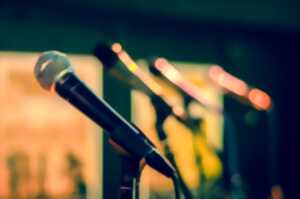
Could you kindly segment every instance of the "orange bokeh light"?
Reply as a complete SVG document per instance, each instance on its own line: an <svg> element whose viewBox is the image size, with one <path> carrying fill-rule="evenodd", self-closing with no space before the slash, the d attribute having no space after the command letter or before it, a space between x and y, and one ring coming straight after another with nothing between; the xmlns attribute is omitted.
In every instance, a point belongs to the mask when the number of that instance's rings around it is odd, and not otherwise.
<svg viewBox="0 0 300 199"><path fill-rule="evenodd" d="M242 96L246 97L249 89L247 84L243 81L237 78L223 70L220 66L216 65L215 65L211 67L208 72L211 79L212 79L222 87L229 91L230 91L240 96Z"/></svg>
<svg viewBox="0 0 300 199"><path fill-rule="evenodd" d="M172 82L176 84L178 84L180 82L184 81L184 80L180 73L164 58L157 58L154 63L155 67L160 71Z"/></svg>
<svg viewBox="0 0 300 199"><path fill-rule="evenodd" d="M154 62L154 67L161 72L162 75L164 76L171 82L180 88L189 95L196 99L199 103L203 105L207 108L214 111L219 112L221 112L221 108L214 105L210 103L209 99L207 99L203 93L204 92L198 89L193 83L184 78L180 72L170 63L169 63L167 59L163 58L157 58Z"/></svg>
<svg viewBox="0 0 300 199"><path fill-rule="evenodd" d="M114 45L113 43L111 47L112 51L114 51L116 53L118 53L122 51L122 47L120 43L114 43Z"/></svg>
<svg viewBox="0 0 300 199"><path fill-rule="evenodd" d="M257 108L263 110L267 110L271 108L272 102L271 103L271 98L268 94L261 90L260 89L254 88L255 89L251 89L248 95L248 98L253 105Z"/></svg>
<svg viewBox="0 0 300 199"><path fill-rule="evenodd" d="M217 65L214 65L210 67L208 71L209 75L212 79L214 79L220 75L220 74L224 72L224 71L221 67Z"/></svg>
<svg viewBox="0 0 300 199"><path fill-rule="evenodd" d="M260 110L266 110L270 109L272 105L271 98L268 94L261 90L256 88L249 88L249 86L243 81L230 74L227 72L221 67L217 65L213 65L209 70L208 73L210 78L223 88L228 91L238 95L249 100L252 105L256 108Z"/></svg>
<svg viewBox="0 0 300 199"><path fill-rule="evenodd" d="M121 52L120 50L117 54L119 58L128 70L132 73L153 91L154 93L158 95L162 95L162 90L161 86L154 81L154 79L142 70L140 68L134 60L128 55L126 51L121 48ZM118 46L114 47L117 48L118 48Z"/></svg>
<svg viewBox="0 0 300 199"><path fill-rule="evenodd" d="M164 65L168 64L168 61L164 58L160 58L162 57L158 58L154 61L154 65L160 69L161 69L165 66Z"/></svg>

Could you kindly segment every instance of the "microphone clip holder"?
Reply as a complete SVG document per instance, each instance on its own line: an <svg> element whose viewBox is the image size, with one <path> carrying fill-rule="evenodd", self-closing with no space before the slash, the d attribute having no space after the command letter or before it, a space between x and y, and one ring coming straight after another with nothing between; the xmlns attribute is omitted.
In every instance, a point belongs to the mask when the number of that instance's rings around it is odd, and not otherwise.
<svg viewBox="0 0 300 199"><path fill-rule="evenodd" d="M189 189L185 183L177 165L174 154L173 154L172 150L169 145L167 133L165 131L163 127L163 125L166 119L170 116L172 111L170 107L165 106L164 102L158 97L156 96L150 96L150 99L153 106L155 110L156 118L155 128L156 128L157 135L162 145L163 145L164 153L167 158L176 170L178 176L179 184L186 199L193 199L193 196Z"/></svg>

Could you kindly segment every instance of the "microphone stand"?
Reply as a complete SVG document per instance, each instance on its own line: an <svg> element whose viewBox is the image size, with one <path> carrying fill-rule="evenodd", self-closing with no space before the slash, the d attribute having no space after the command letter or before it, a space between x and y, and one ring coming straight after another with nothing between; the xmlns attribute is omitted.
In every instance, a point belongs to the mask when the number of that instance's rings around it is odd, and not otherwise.
<svg viewBox="0 0 300 199"><path fill-rule="evenodd" d="M170 114L170 110L166 110L164 105L163 105L161 100L155 96L150 96L151 102L153 105L155 110L156 116L156 122L155 126L158 138L163 146L164 152L167 159L168 159L175 169L177 173L178 177L179 184L185 197L185 199L193 199L193 196L189 189L185 183L177 165L175 159L174 155L169 145L168 138L168 137L163 127L163 125L165 121Z"/></svg>
<svg viewBox="0 0 300 199"><path fill-rule="evenodd" d="M139 199L139 188L140 178L141 172L144 167L144 166L141 162L142 158L137 158L132 156L124 149L117 143L115 142L111 139L108 139L109 142L115 150L120 156L121 160L121 176L118 193L116 194L118 199Z"/></svg>
<svg viewBox="0 0 300 199"><path fill-rule="evenodd" d="M200 178L200 186L197 191L197 196L200 198L206 198L206 193L207 189L206 184L207 180L205 175L204 174L204 169L203 167L201 154L199 152L197 148L197 145L195 137L196 133L198 133L198 129L202 121L201 117L197 119L192 119L189 123L191 129L193 133L192 135L193 137L192 141L193 149L193 150L195 154L195 161L197 166L200 173L199 180Z"/></svg>
<svg viewBox="0 0 300 199"><path fill-rule="evenodd" d="M207 180L205 175L204 174L204 169L203 167L201 154L199 152L197 148L197 144L196 142L195 135L199 133L201 122L202 122L202 118L194 118L191 116L189 111L187 111L188 116L189 120L188 120L186 125L192 130L192 135L193 137L192 142L193 146L193 150L195 154L195 161L197 166L200 173L199 180L200 178L200 186L197 191L197 197L202 198L206 198L206 190L207 192L206 182ZM188 110L188 107L190 103L191 103L193 99L183 93L182 92L183 97L183 101L185 110Z"/></svg>
<svg viewBox="0 0 300 199"><path fill-rule="evenodd" d="M140 167L140 161L139 159L135 159L125 155L121 155L121 181L119 189L119 198L122 199L139 199L139 186L141 170Z"/></svg>

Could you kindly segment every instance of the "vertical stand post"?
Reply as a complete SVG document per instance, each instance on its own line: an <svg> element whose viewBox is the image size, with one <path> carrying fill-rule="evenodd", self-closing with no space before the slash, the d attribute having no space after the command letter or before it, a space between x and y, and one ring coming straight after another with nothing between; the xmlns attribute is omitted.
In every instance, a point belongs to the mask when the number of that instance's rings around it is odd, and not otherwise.
<svg viewBox="0 0 300 199"><path fill-rule="evenodd" d="M188 116L189 120L187 122L187 126L191 128L193 138L192 142L193 146L193 150L195 154L195 161L199 171L200 171L200 177L199 175L200 183L200 184L197 190L197 196L200 198L206 198L207 186L207 181L206 177L204 173L204 169L201 155L198 149L197 150L197 145L195 137L199 132L201 127L200 127L203 120L202 118L193 118L190 113L191 112L187 111ZM185 111L186 110L189 110L189 105L193 100L191 97L183 93L183 99Z"/></svg>
<svg viewBox="0 0 300 199"><path fill-rule="evenodd" d="M155 125L159 140L163 146L165 155L167 159L168 159L175 169L177 173L179 184L186 199L193 199L192 193L190 191L184 181L176 163L175 159L174 154L173 154L168 142L168 138L166 133L163 128L163 125L166 119L170 114L172 110L167 110L162 108L162 107L166 107L160 104L162 100L160 100L154 96L150 99L154 107L156 115L156 123Z"/></svg>
<svg viewBox="0 0 300 199"><path fill-rule="evenodd" d="M119 197L121 199L139 199L139 190L140 170L140 161L124 155L122 155L121 158L121 180L120 187L119 192L120 190Z"/></svg>

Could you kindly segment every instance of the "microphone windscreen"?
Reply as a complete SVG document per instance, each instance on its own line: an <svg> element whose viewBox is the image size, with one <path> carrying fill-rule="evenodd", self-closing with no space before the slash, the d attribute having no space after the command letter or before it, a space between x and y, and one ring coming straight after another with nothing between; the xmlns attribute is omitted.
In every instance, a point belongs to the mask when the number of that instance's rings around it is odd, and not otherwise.
<svg viewBox="0 0 300 199"><path fill-rule="evenodd" d="M34 69L34 74L37 80L42 87L47 90L51 90L51 89L54 84L56 79L60 76L62 72L71 72L73 71L70 65L71 65L66 55L65 54L58 51L46 51L40 55Z"/></svg>

